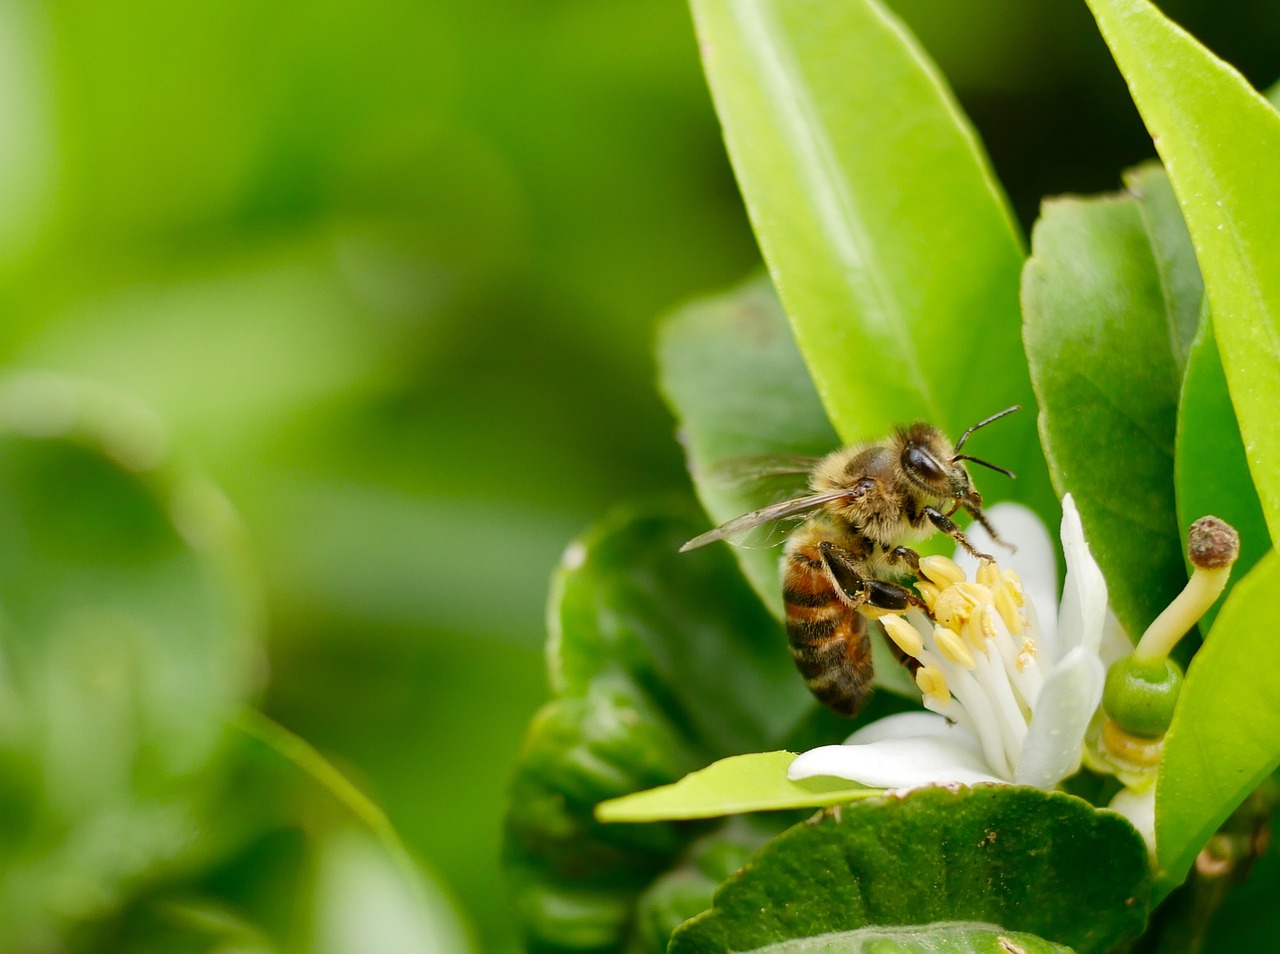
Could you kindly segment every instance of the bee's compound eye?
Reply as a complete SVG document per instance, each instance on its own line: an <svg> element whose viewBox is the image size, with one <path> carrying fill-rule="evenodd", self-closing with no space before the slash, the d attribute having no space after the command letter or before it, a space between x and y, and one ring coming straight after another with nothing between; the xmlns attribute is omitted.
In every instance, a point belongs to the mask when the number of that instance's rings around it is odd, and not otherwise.
<svg viewBox="0 0 1280 954"><path fill-rule="evenodd" d="M909 445L903 454L903 465L923 479L930 482L935 482L945 480L946 472L936 459L926 450L916 445Z"/></svg>

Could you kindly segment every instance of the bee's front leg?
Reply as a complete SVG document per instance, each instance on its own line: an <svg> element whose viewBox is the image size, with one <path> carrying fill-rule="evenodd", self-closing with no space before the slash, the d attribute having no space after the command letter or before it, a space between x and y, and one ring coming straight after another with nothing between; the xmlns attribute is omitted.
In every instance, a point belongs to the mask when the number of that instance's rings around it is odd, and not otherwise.
<svg viewBox="0 0 1280 954"><path fill-rule="evenodd" d="M926 506L923 512L938 530L953 539L969 554L980 560L995 562L995 558L991 555L975 550L957 524L934 507Z"/></svg>

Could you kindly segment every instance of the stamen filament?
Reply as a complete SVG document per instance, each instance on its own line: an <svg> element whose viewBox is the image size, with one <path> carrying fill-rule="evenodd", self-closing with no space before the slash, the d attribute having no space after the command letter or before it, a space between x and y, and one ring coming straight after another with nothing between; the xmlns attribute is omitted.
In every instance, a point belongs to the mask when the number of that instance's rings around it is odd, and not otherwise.
<svg viewBox="0 0 1280 954"><path fill-rule="evenodd" d="M1027 733L1027 722L1004 671L1003 663L998 658L998 649L996 661L987 656L979 656L975 674L979 683L987 692L993 703L993 709L999 717L998 722L1007 752L1018 754Z"/></svg>
<svg viewBox="0 0 1280 954"><path fill-rule="evenodd" d="M1000 721L986 692L972 674L963 670L957 670L951 687L952 693L969 714L974 724L975 734L981 743L987 763L1002 777L1011 778L1012 772L1004 743L1004 734L1001 730Z"/></svg>

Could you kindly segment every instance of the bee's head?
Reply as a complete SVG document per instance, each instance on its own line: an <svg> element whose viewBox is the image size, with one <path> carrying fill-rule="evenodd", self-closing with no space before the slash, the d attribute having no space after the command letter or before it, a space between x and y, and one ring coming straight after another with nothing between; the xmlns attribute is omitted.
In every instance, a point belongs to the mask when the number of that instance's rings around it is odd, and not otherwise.
<svg viewBox="0 0 1280 954"><path fill-rule="evenodd" d="M951 514L962 507L985 526L981 499L963 462L970 461L997 471L1013 479L1013 472L981 459L960 452L973 432L1019 409L1013 406L987 418L967 429L953 447L939 429L923 422L914 424L900 432L900 466L908 481L922 492L936 499L952 501Z"/></svg>

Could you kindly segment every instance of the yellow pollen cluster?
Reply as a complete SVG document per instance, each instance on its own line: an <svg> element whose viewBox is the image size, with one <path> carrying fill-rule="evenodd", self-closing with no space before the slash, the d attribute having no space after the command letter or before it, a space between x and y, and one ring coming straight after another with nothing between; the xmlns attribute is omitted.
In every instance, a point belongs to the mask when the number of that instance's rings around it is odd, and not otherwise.
<svg viewBox="0 0 1280 954"><path fill-rule="evenodd" d="M941 709L951 701L945 670L948 664L964 672L974 673L978 666L978 654L992 659L992 640L997 638L997 616L1014 640L1012 648L1005 641L1006 662L1021 673L1035 660L1035 645L1029 635L1023 638L1027 625L1022 610L1026 598L1017 572L1001 569L995 564L984 560L972 582L954 561L940 555L921 558L919 579L915 587L935 618L932 634L891 613L879 616L888 636L904 655L921 663L914 678L924 697Z"/></svg>

